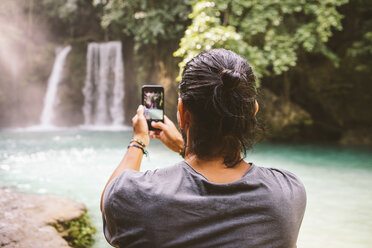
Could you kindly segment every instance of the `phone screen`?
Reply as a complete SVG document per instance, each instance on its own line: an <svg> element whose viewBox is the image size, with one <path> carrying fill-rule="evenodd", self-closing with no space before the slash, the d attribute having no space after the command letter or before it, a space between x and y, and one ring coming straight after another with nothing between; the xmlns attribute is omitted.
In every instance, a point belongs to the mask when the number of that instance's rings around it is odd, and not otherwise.
<svg viewBox="0 0 372 248"><path fill-rule="evenodd" d="M145 109L144 114L147 121L150 130L155 130L157 129L151 127L151 121L163 121L164 115L164 89L162 86L154 85L146 85L142 87L142 103Z"/></svg>

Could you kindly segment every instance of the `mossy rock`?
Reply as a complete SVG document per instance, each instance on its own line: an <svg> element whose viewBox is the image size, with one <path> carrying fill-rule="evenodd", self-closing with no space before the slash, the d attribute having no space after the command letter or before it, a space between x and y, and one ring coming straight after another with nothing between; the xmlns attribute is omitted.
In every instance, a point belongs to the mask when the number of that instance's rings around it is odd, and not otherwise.
<svg viewBox="0 0 372 248"><path fill-rule="evenodd" d="M94 244L94 240L93 235L97 232L86 213L79 217L74 219L70 221L62 222L57 222L54 226L64 239L68 242L69 246L76 248L90 248Z"/></svg>
<svg viewBox="0 0 372 248"><path fill-rule="evenodd" d="M269 90L261 87L258 101L260 108L257 116L259 120L263 122L266 131L266 135L269 140L298 140L302 128L313 125L313 121L309 113L299 106L292 102L288 101L282 97L276 95Z"/></svg>

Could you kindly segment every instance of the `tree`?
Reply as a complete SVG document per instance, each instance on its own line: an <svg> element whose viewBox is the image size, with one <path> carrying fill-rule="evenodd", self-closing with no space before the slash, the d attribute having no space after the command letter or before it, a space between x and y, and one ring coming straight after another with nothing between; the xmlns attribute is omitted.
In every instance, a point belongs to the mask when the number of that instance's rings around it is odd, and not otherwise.
<svg viewBox="0 0 372 248"><path fill-rule="evenodd" d="M279 75L284 73L296 64L299 52L312 53L319 53L329 58L337 65L337 56L325 44L331 36L334 29L342 30L341 22L342 16L336 8L348 2L345 0L286 0L282 1L276 0L221 0L209 1L203 0L193 2L193 11L190 15L192 23L187 29L178 49L173 55L184 58L179 65L181 70L188 60L203 50L212 48L223 47L235 51L245 57L255 69L257 77L261 78L266 75Z"/></svg>
<svg viewBox="0 0 372 248"><path fill-rule="evenodd" d="M176 0L156 0L110 0L98 3L98 5L103 5L104 11L102 19L102 26L106 28L113 24L119 24L124 35L130 36L134 36L135 40L138 44L156 44L163 40L169 40L178 39L185 29L185 24L190 8L189 1L187 0L180 1Z"/></svg>
<svg viewBox="0 0 372 248"><path fill-rule="evenodd" d="M83 37L90 33L100 33L96 26L101 29L99 23L102 10L93 5L92 0L31 0L36 2L34 4L34 9L39 16L44 15L49 21L49 25L53 30L55 35L62 40L66 41L66 37L72 38Z"/></svg>

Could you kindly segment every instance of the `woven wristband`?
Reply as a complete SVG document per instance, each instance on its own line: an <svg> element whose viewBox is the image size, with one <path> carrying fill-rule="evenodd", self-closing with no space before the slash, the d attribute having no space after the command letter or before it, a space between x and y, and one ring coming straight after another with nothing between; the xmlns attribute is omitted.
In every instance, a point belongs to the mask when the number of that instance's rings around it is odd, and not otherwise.
<svg viewBox="0 0 372 248"><path fill-rule="evenodd" d="M131 147L135 147L142 150L143 153L147 158L148 154L147 150L146 150L142 147L136 144L129 144L127 148Z"/></svg>
<svg viewBox="0 0 372 248"><path fill-rule="evenodd" d="M146 146L143 141L139 140L141 139L132 138L130 142L130 143L133 142L137 143L138 144L144 148L146 148Z"/></svg>

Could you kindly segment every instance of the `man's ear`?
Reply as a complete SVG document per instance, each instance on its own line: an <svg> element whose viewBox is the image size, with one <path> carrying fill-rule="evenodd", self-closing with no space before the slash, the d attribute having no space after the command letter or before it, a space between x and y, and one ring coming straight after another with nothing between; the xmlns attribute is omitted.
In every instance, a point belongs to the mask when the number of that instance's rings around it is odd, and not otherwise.
<svg viewBox="0 0 372 248"><path fill-rule="evenodd" d="M181 130L182 130L187 126L188 126L191 120L191 116L187 108L185 107L181 98L180 97L178 101L178 105L179 125Z"/></svg>
<svg viewBox="0 0 372 248"><path fill-rule="evenodd" d="M259 106L257 101L255 99L255 111L254 115L256 115L259 109Z"/></svg>

